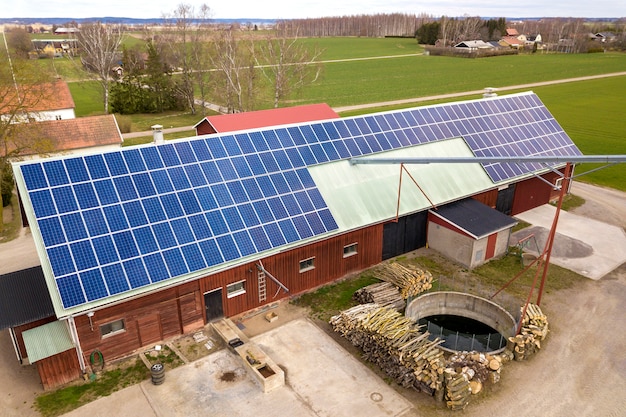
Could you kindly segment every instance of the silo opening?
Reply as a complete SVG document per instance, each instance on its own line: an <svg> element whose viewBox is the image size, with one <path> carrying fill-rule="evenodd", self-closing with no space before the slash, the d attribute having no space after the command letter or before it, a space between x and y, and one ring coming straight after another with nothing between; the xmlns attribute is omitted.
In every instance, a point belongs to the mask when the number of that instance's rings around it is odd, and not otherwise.
<svg viewBox="0 0 626 417"><path fill-rule="evenodd" d="M517 322L509 312L491 300L465 293L441 291L426 294L419 297L410 302L405 311L405 315L412 318L427 330L431 340L440 339L445 341L439 347L451 351L475 351L489 353L498 353L504 350L509 337L516 334Z"/></svg>

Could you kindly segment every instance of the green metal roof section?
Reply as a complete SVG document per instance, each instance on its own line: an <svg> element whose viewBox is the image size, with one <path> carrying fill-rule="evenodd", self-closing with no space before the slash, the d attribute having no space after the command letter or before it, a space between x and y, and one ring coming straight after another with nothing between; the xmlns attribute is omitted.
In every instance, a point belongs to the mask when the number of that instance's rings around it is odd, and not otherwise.
<svg viewBox="0 0 626 417"><path fill-rule="evenodd" d="M311 174L337 222L339 229L343 232L395 218L397 209L401 167L397 164L383 165L352 165L345 160L308 168ZM403 165L407 169L402 174L399 215L405 215L432 207L429 198L436 206L494 188L494 184L490 179L481 165L476 162L466 164L447 164ZM457 138L376 154L375 157L472 157L473 153L462 138ZM413 177L419 186L414 183L407 172Z"/></svg>
<svg viewBox="0 0 626 417"><path fill-rule="evenodd" d="M66 351L75 347L70 335L69 330L65 321L56 321L25 331L22 334L28 358L30 363L34 363L38 361Z"/></svg>

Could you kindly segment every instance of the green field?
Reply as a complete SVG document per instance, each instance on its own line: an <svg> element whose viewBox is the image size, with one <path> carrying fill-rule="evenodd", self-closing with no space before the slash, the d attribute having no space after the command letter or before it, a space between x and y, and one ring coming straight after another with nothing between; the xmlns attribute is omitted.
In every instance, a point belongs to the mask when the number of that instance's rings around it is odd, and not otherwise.
<svg viewBox="0 0 626 417"><path fill-rule="evenodd" d="M450 93L480 90L486 87L502 87L584 76L626 71L626 54L611 53L599 54L534 54L477 59L468 59L415 55L423 50L413 39L329 38L312 38L300 40L323 50L320 60L331 61L345 58L352 61L325 63L322 78L314 85L307 88L292 100L291 104L315 103L324 102L335 107L426 97ZM626 154L626 124L622 123L622 114L626 104L626 76L538 87L533 88L568 134L585 154ZM80 116L102 113L102 97L94 83L72 82L70 86L76 105L76 114ZM191 125L201 118L187 114L143 115L132 116L132 131L143 131L155 122L167 127ZM584 176L580 179L626 191L626 164L619 165ZM402 107L431 104L436 102L424 102L407 105L364 110L341 114L343 116ZM70 74L75 67L75 63L56 60L55 66ZM477 95L447 100L452 101L481 97ZM405 55L401 57L374 59L361 59L371 57L383 57ZM593 166L582 166L576 171L581 172Z"/></svg>

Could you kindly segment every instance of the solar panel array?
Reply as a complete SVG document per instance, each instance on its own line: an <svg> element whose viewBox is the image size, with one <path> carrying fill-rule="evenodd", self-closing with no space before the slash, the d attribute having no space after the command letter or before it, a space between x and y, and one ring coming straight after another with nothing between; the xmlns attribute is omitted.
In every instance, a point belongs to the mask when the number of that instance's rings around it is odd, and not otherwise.
<svg viewBox="0 0 626 417"><path fill-rule="evenodd" d="M22 167L23 176L62 301L66 308L93 301L324 233L337 229L337 225L303 162L294 167L285 155L255 150L247 134L213 139L188 141L129 149L101 154L32 163Z"/></svg>
<svg viewBox="0 0 626 417"><path fill-rule="evenodd" d="M185 140L125 149L113 152L28 163L20 166L22 174L63 305L67 308L91 302L336 230L338 226L308 170L309 166L462 136L476 156L573 155L579 151L533 93L500 98L393 112ZM544 167L535 164L491 164L484 167L495 183Z"/></svg>

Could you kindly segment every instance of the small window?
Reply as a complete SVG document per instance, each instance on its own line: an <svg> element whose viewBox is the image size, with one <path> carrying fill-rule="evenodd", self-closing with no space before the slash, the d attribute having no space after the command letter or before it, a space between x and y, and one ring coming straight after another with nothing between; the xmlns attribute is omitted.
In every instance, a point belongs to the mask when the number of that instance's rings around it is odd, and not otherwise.
<svg viewBox="0 0 626 417"><path fill-rule="evenodd" d="M300 261L300 266L299 268L300 272L304 272L315 268L314 263L314 257L312 257L307 259Z"/></svg>
<svg viewBox="0 0 626 417"><path fill-rule="evenodd" d="M227 298L229 298L237 296L245 293L246 292L245 287L245 280L243 280L227 285Z"/></svg>
<svg viewBox="0 0 626 417"><path fill-rule="evenodd" d="M62 116L61 115L57 115L55 116L56 120L62 120Z"/></svg>
<svg viewBox="0 0 626 417"><path fill-rule="evenodd" d="M343 251L343 256L344 258L356 255L357 253L357 249L358 243L352 243L352 244L344 246Z"/></svg>
<svg viewBox="0 0 626 417"><path fill-rule="evenodd" d="M102 337L107 337L125 331L125 324L123 318L115 321L104 324L100 326L100 330Z"/></svg>

